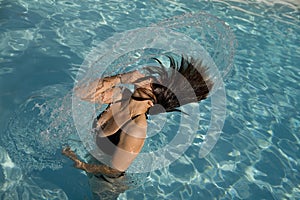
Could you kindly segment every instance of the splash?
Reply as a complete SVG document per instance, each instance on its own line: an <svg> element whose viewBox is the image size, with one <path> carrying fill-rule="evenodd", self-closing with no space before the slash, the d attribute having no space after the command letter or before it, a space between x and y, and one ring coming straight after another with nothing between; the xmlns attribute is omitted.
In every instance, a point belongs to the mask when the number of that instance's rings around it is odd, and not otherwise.
<svg viewBox="0 0 300 200"><path fill-rule="evenodd" d="M57 169L62 166L62 159L60 152L63 145L74 136L76 136L73 126L70 107L70 96L68 93L68 87L61 85L53 85L36 92L23 104L16 110L14 115L9 121L7 129L1 139L1 143L10 155L12 162L16 163L25 173L34 170L41 170L46 168Z"/></svg>
<svg viewBox="0 0 300 200"><path fill-rule="evenodd" d="M4 200L15 199L15 200L22 199L58 199L63 200L68 199L64 191L43 180L42 180L44 188L40 187L38 183L39 180L34 178L29 178L24 175L20 167L19 167L12 161L7 152L4 148L0 146L0 165L2 169L3 177L0 181L0 198Z"/></svg>
<svg viewBox="0 0 300 200"><path fill-rule="evenodd" d="M216 143L221 133L226 115L226 97L223 80L227 77L232 67L234 51L236 46L236 42L233 34L227 25L217 18L205 13L192 13L174 17L156 24L146 27L129 30L124 32L118 33L102 42L87 55L81 67L76 76L76 80L84 84L101 77L110 76L134 70L143 70L143 66L151 66L156 65L151 58L155 57L160 59L163 63L168 61L161 55L167 55L178 58L184 55L203 61L203 64L208 67L210 77L214 83L214 87L210 93L211 99L211 116L210 125L199 151L199 157L203 158L210 152ZM192 143L198 129L200 129L200 114L199 104L184 105L184 112L189 113L189 117L183 116L174 123L180 128L171 131L173 132L173 139L164 144L162 148L147 152L141 152L127 171L135 173L152 171L167 166L180 157ZM83 102L75 93L72 98L74 122L80 137L86 149L96 158L109 166L111 159L109 155L105 155L96 145L94 135L90 134L93 120L99 112L93 104ZM156 131L153 135L168 129L169 123L162 123L166 126L158 129L150 127L147 129ZM166 118L160 119L160 121L165 122ZM102 110L106 105L100 105Z"/></svg>

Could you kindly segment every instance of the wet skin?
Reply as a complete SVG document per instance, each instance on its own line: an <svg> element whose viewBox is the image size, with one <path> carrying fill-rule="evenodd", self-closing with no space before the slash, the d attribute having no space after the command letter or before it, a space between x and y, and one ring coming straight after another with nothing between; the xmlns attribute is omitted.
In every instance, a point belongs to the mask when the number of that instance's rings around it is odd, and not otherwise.
<svg viewBox="0 0 300 200"><path fill-rule="evenodd" d="M104 174L113 177L119 176L121 174L127 169L142 149L146 136L147 128L146 113L150 107L154 105L153 101L154 95L151 95L151 80L146 80L134 84L136 88L133 94L132 94L120 86L116 86L119 84L131 84L140 78L144 77L144 75L137 71L131 72L115 76L98 79L88 84L83 84L75 89L77 95L83 100L95 103L104 104L109 104L108 108L102 113L96 124L97 136L101 138L110 136L119 133L119 140L115 147L112 157L110 166L89 164L79 160L75 153L68 147L63 149L62 153L74 161L74 166L89 173L98 174Z"/></svg>

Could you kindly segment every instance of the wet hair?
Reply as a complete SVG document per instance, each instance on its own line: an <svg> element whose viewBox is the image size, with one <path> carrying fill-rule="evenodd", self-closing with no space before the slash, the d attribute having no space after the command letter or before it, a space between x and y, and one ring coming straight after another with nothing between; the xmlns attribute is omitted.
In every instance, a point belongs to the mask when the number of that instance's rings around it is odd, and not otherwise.
<svg viewBox="0 0 300 200"><path fill-rule="evenodd" d="M156 67L146 67L146 69L151 75L147 77L151 77L155 80L151 84L152 91L155 96L155 105L160 105L155 107L155 106L151 108L150 114L157 114L163 112L181 111L176 108L189 103L197 102L207 98L209 92L213 86L213 82L208 76L207 71L207 67L204 66L202 60L196 60L193 58L188 59L183 56L182 55L180 65L176 62L174 58L170 56L166 56L170 59L170 65L168 69L163 65L161 61L156 58L153 58L161 65ZM156 74L159 76L154 76ZM164 108L162 110L161 106Z"/></svg>

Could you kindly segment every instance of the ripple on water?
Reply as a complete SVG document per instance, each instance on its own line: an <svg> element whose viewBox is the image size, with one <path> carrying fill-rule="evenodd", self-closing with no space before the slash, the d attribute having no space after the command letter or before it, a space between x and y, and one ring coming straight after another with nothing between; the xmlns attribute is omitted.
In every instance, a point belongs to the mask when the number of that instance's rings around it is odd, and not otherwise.
<svg viewBox="0 0 300 200"><path fill-rule="evenodd" d="M10 57L16 55L17 53L24 52L29 46L31 41L35 39L33 38L39 37L37 33L37 30L32 28L33 29L21 30L16 30L2 33L1 36L1 40L2 40L0 44L3 50L1 53L1 56L6 57Z"/></svg>
<svg viewBox="0 0 300 200"><path fill-rule="evenodd" d="M72 122L70 97L67 96L66 88L61 85L56 85L47 87L37 92L16 110L15 115L11 118L7 128L2 137L0 138L1 142L8 152L11 157L12 161L16 163L25 173L46 168L56 169L61 167L62 163L62 158L60 153L62 146L75 131Z"/></svg>
<svg viewBox="0 0 300 200"><path fill-rule="evenodd" d="M259 3L246 1L242 3L238 1L225 2L222 8L227 12L218 14L232 17L240 45L236 63L236 73L228 87L228 110L234 112L229 114L222 137L231 139L232 145L220 143L220 147L224 144L226 157L214 156L214 154L223 155L222 148L218 149L205 159L200 159L196 156L191 160L194 167L186 167L193 171L186 178L174 165L171 170L178 178L173 183L169 173L152 173L153 182L139 190L129 191L128 197L135 198L137 192L140 198L147 197L151 199L160 198L174 198L183 197L193 199L212 199L228 189L231 199L278 199L300 199L299 182L299 128L299 118L296 118L299 98L299 69L296 65L299 60L299 29L295 31L295 26L299 26L299 6L289 0L280 2L264 0ZM119 1L112 4L87 1L83 4L79 1L29 1L19 1L28 10L35 10L45 23L39 33L43 33L42 39L50 39L45 37L49 32L54 33L51 37L56 38L60 45L69 47L77 54L84 57L87 48L80 45L90 44L89 37L93 37L102 41L110 33L119 30L125 30L134 26L129 16L133 13L139 13L134 22L152 20L169 16L179 10L185 12L192 9L191 5L195 6L195 10L199 9L200 1L189 3L189 7L185 3L171 2L172 6L166 6L165 2L150 1L147 5L156 9L139 9L146 6L140 3ZM17 146L9 142L7 149L12 155L12 159L18 162L28 162L31 168L33 160L24 160L32 155L40 158L33 167L44 167L50 165L52 161L45 160L48 155L54 159L53 153L46 152L31 134L38 132L43 133L43 141L48 137L55 138L47 128L43 129L39 123L39 129L35 129L34 122L26 124L19 121L28 122L26 116L33 117L21 109L12 120L12 126L4 143L11 140L17 142ZM29 41L36 37L34 28L22 33L18 31L1 35L1 41L9 45L9 51L5 50L5 55L10 56L16 51L22 51L30 46ZM33 120L38 119L38 115L45 116L48 111L44 105L41 99L36 104L23 105L29 112L35 111ZM189 176L192 183L189 187L179 182L181 177L186 181ZM238 164L235 172L232 162L226 163L226 159L233 160ZM51 12L65 17L55 19ZM25 133L25 138L20 137L20 141L14 137ZM288 156L283 156L279 150L272 150L278 147ZM30 147L23 145L24 141L34 145ZM187 164L178 164L178 167L185 168ZM219 181L219 185L223 184L221 189L213 180ZM50 148L57 148L56 144L50 144ZM281 4L292 5L292 9ZM189 151L188 156L197 155ZM11 71L4 68L4 74ZM38 151L47 156L39 156ZM204 6L208 6L210 2L205 2ZM71 31L58 29L63 27ZM122 18L126 19L127 23L123 23ZM49 49L45 48L45 52L49 53ZM76 21L79 17L83 21ZM225 185L226 179L230 183ZM97 21L102 25L98 27ZM77 9L79 4L82 9ZM283 66L283 70L277 66ZM221 169L215 169L219 165Z"/></svg>
<svg viewBox="0 0 300 200"><path fill-rule="evenodd" d="M186 182L188 183L195 175L195 170L193 166L190 162L191 161L178 162L183 159L185 158L181 158L175 163L170 165L169 167L169 171L175 179L179 179L181 183L182 182Z"/></svg>
<svg viewBox="0 0 300 200"><path fill-rule="evenodd" d="M0 70L0 76L6 74L13 73L14 71L14 69L13 68L5 67L1 67Z"/></svg>
<svg viewBox="0 0 300 200"><path fill-rule="evenodd" d="M256 180L260 180L270 184L270 185L275 186L280 186L284 177L285 177L284 167L282 163L283 162L281 158L278 155L277 150L276 152L268 151L270 150L266 150L261 152L261 157L259 161L255 164L255 168L263 173L265 175L259 175L255 176Z"/></svg>
<svg viewBox="0 0 300 200"><path fill-rule="evenodd" d="M291 132L290 128L285 125L287 124L277 123L275 124L273 124L272 128L274 136L282 139L286 139L292 142L297 141L295 133Z"/></svg>
<svg viewBox="0 0 300 200"><path fill-rule="evenodd" d="M283 139L278 142L278 145L284 153L285 153L290 157L294 159L296 159L300 152L300 148L299 143L294 142L296 141L292 141L285 139Z"/></svg>
<svg viewBox="0 0 300 200"><path fill-rule="evenodd" d="M50 199L48 198L55 199L59 199L64 200L68 199L67 195L65 194L63 190L51 184L44 180L40 180L36 178L24 176L23 170L13 163L10 157L5 149L0 146L0 167L1 171L0 188L0 198L3 199Z"/></svg>

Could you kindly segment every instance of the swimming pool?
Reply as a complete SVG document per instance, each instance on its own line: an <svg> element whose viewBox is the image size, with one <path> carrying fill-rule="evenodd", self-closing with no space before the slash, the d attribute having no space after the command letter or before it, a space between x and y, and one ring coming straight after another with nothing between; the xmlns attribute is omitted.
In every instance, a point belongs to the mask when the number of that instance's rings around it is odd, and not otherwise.
<svg viewBox="0 0 300 200"><path fill-rule="evenodd" d="M204 158L199 158L199 145L201 138L196 137L192 144L180 158L167 167L140 176L140 186L119 195L119 199L300 199L300 190L299 161L300 156L299 143L300 121L299 117L300 83L300 36L300 5L293 1L215 1L149 1L145 3L138 1L78 1L9 1L1 0L0 5L1 40L0 75L0 125L1 129L0 156L1 169L0 178L0 193L2 199L92 199L88 176L72 167L72 163L60 155L61 147L71 141L80 146L72 120L70 93L75 76L82 62L96 45L117 33L146 26L168 18L190 12L204 11L219 18L228 24L234 33L238 43L233 67L225 82L227 102L227 114L222 134L212 151Z"/></svg>

